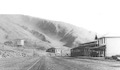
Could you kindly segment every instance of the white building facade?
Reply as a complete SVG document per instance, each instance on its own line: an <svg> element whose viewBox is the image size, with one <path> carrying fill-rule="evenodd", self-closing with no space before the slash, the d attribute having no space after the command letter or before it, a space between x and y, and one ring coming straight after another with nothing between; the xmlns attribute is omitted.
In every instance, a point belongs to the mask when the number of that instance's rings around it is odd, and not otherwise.
<svg viewBox="0 0 120 70"><path fill-rule="evenodd" d="M105 57L110 57L116 55L120 55L120 37L102 37L98 39L98 42L99 46L105 46L106 47L105 52Z"/></svg>

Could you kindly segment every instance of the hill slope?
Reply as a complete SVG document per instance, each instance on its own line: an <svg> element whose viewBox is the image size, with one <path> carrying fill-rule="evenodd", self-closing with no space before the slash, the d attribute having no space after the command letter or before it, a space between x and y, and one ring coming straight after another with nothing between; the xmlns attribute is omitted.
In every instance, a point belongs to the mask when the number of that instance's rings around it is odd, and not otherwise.
<svg viewBox="0 0 120 70"><path fill-rule="evenodd" d="M1 38L0 42L2 43L8 40L16 39L21 38L19 39L23 38L28 39L35 41L39 41L44 42L50 44L52 45L50 46L58 47L65 46L69 47L73 47L78 43L88 42L89 41L94 40L95 35L94 33L89 31L82 28L77 27L63 22L53 21L37 18L29 16L21 15L0 15L0 40Z"/></svg>

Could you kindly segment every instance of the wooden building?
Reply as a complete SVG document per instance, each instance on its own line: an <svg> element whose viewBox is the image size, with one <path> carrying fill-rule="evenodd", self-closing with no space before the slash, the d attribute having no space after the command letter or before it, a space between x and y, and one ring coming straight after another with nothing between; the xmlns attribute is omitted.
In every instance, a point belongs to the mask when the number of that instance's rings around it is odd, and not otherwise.
<svg viewBox="0 0 120 70"><path fill-rule="evenodd" d="M47 48L46 52L55 53L55 49L57 49L53 47L48 49Z"/></svg>
<svg viewBox="0 0 120 70"><path fill-rule="evenodd" d="M99 45L97 40L95 41L89 42L81 44L79 46L72 49L71 50L71 56L83 56L96 57L104 57L105 55L105 46L101 46Z"/></svg>
<svg viewBox="0 0 120 70"><path fill-rule="evenodd" d="M90 42L81 44L77 47L71 49L71 56L83 56L98 57L109 57L117 55L120 55L120 48L119 50L120 46L120 37L112 36L105 36L107 37L102 37L97 39L97 40Z"/></svg>

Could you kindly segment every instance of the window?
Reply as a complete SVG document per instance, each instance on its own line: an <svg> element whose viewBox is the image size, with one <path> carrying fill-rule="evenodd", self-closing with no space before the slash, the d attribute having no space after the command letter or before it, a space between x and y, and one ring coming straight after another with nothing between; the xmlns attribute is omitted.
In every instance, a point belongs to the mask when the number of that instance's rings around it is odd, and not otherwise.
<svg viewBox="0 0 120 70"><path fill-rule="evenodd" d="M104 44L104 37L102 40L102 44Z"/></svg>
<svg viewBox="0 0 120 70"><path fill-rule="evenodd" d="M102 39L102 44L105 44L105 38Z"/></svg>
<svg viewBox="0 0 120 70"><path fill-rule="evenodd" d="M100 44L105 44L105 38L100 38L98 42Z"/></svg>

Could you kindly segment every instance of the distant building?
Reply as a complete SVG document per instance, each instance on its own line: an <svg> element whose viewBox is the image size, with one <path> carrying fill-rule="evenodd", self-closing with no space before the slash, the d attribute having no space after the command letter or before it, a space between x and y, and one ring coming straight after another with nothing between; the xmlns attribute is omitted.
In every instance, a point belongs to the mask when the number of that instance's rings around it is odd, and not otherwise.
<svg viewBox="0 0 120 70"><path fill-rule="evenodd" d="M16 40L16 44L19 48L20 47L24 46L25 42L26 41L22 39L18 39Z"/></svg>
<svg viewBox="0 0 120 70"><path fill-rule="evenodd" d="M55 53L55 49L57 49L53 47L48 49L47 48L46 52Z"/></svg>
<svg viewBox="0 0 120 70"><path fill-rule="evenodd" d="M58 56L62 56L62 51L64 51L60 48L56 48L55 51L55 55Z"/></svg>
<svg viewBox="0 0 120 70"><path fill-rule="evenodd" d="M120 46L120 37L116 37L112 36L113 37L108 36L106 37L102 37L97 39L97 40L90 42L81 44L77 47L71 49L71 56L83 56L98 57L110 57L116 55L120 55L120 48L119 50Z"/></svg>
<svg viewBox="0 0 120 70"><path fill-rule="evenodd" d="M70 56L70 52L71 54L70 49L71 48L64 48L66 47L62 48L64 47L58 48L52 48L54 47L47 49L46 52L54 53L56 56Z"/></svg>

